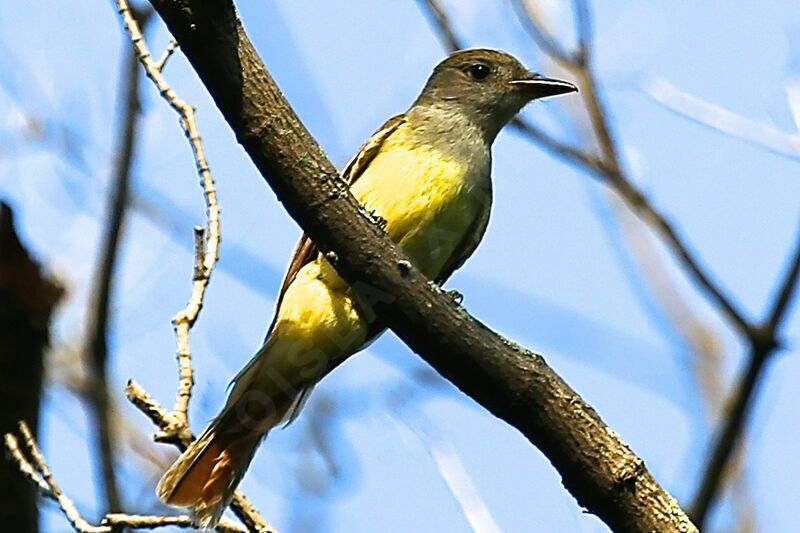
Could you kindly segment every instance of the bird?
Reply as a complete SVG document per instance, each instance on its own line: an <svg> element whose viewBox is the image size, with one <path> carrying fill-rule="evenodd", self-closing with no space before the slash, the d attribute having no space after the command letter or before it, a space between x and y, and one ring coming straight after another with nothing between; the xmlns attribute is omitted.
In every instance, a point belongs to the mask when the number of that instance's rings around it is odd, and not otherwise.
<svg viewBox="0 0 800 533"><path fill-rule="evenodd" d="M436 66L420 94L406 112L389 119L358 151L341 174L356 199L381 222L384 230L428 279L440 285L473 254L487 228L492 198L491 147L499 132L527 103L540 98L578 91L574 84L528 71L515 57L496 49L476 48L453 52ZM278 293L274 316L263 345L233 380L231 391L220 413L164 474L156 488L157 496L168 505L189 508L196 526L209 529L216 526L263 438L273 427L295 420L314 385L334 367L375 339L385 328L360 305L357 291L338 275L331 257L321 254L309 237L303 234L295 250Z"/></svg>

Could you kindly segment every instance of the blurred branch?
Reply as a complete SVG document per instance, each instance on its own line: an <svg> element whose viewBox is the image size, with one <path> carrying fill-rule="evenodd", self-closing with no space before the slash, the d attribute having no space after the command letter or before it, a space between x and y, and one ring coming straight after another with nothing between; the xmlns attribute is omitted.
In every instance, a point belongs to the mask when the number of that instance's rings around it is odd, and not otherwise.
<svg viewBox="0 0 800 533"><path fill-rule="evenodd" d="M5 446L24 475L38 488L41 495L55 501L76 532L83 533L118 533L122 527L141 529L153 529L170 526L185 528L193 527L189 516L132 515L120 513L107 513L99 525L93 525L84 519L71 499L65 495L56 482L31 432L26 423L20 422L18 428L22 441L23 447L16 435L10 432L5 434ZM246 529L224 517L215 530L221 533L247 533Z"/></svg>
<svg viewBox="0 0 800 533"><path fill-rule="evenodd" d="M573 9L578 40L578 46L574 55L577 63L582 64L587 64L590 59L589 55L591 51L593 39L593 25L588 0L573 0Z"/></svg>
<svg viewBox="0 0 800 533"><path fill-rule="evenodd" d="M108 344L112 283L119 253L121 235L128 205L130 173L135 155L140 111L139 85L140 75L137 56L133 48L124 47L120 93L123 98L122 112L118 120L120 130L117 137L116 158L113 174L104 233L101 244L87 320L87 334L85 356L89 381L84 389L84 395L94 419L97 441L97 462L107 511L118 511L123 508L116 480L115 465L116 446L112 429L112 410L108 387ZM142 26L146 27L153 13L152 9L136 10L133 14Z"/></svg>
<svg viewBox="0 0 800 533"><path fill-rule="evenodd" d="M713 445L695 497L691 506L690 514L698 527L702 528L709 509L717 497L721 487L727 465L741 438L745 421L750 409L760 377L770 356L781 346L778 338L780 327L797 286L800 273L800 232L798 232L798 242L790 260L786 275L780 284L774 301L762 325L753 329L753 333L750 338L751 350L748 366L738 381L733 393L733 398L729 405L728 411Z"/></svg>
<svg viewBox="0 0 800 533"><path fill-rule="evenodd" d="M777 328L796 281L800 265L793 263L775 302L772 313L763 326L750 321L707 271L668 218L659 212L627 175L618 156L617 145L610 128L610 114L600 96L593 68L589 60L592 56L591 27L588 6L584 0L574 2L576 30L580 49L574 54L566 51L548 31L541 10L531 5L531 0L514 0L515 11L521 23L546 55L576 76L595 139L602 156L594 159L591 148L575 148L541 134L536 128L519 130L531 140L542 145L581 167L589 174L602 180L621 196L628 207L657 233L695 284L711 299L740 334L748 340L752 347L750 363L734 393L734 399L715 444L691 515L698 527L702 529L706 512L717 493L724 469L741 434L744 422L763 364L777 347ZM422 6L429 6L428 13L435 13L437 23L431 26L451 52L454 30L440 5L433 11L430 0L418 0ZM731 120L731 114L709 106L699 106L695 105L692 110L702 110L707 121L721 125L735 123L738 130L743 130L742 124ZM658 84L654 97L675 96L664 84ZM782 146L797 150L798 140L792 136L782 139ZM721 114L728 122L719 121ZM687 99L683 97L681 104L685 106Z"/></svg>
<svg viewBox="0 0 800 533"><path fill-rule="evenodd" d="M794 135L783 132L763 123L747 119L678 89L663 79L656 78L648 81L643 87L644 93L665 108L683 117L728 135L756 145L773 153L795 159L800 159L800 135Z"/></svg>
<svg viewBox="0 0 800 533"><path fill-rule="evenodd" d="M511 3L523 27L528 33L540 49L546 53L549 57L559 63L566 68L572 69L573 65L581 64L582 60L575 54L566 50L555 38L546 27L541 8L528 0L513 0ZM588 43L584 43L585 49L588 49Z"/></svg>
<svg viewBox="0 0 800 533"><path fill-rule="evenodd" d="M792 258L791 258L784 278L780 284L773 303L767 315L766 323L765 327L774 331L779 327L781 322L785 319L789 306L790 302L798 284L798 279L800 276L800 238L799 238Z"/></svg>
<svg viewBox="0 0 800 533"><path fill-rule="evenodd" d="M434 27L437 35L446 49L453 51L466 48L465 43L456 35L449 17L439 0L418 0L417 3L423 11L423 13L429 21Z"/></svg>
<svg viewBox="0 0 800 533"><path fill-rule="evenodd" d="M740 333L747 335L749 325L743 314L716 284L702 266L669 219L658 211L648 199L625 174L618 158L616 144L612 136L607 119L609 115L598 93L595 77L588 59L591 55L590 22L584 19L579 28L580 40L586 50L578 57L564 52L553 58L578 77L578 83L602 157L598 158L590 152L555 139L518 116L512 124L515 129L532 141L576 164L593 177L598 177L619 194L636 214L658 232L696 284L701 287L722 310ZM425 13L436 21L433 28L444 45L452 52L451 42L461 42L454 38L455 32L446 13L435 0L417 0ZM539 14L534 14L525 3L518 0L524 11L516 10L521 22L535 33L549 35ZM584 9L577 20L588 16L588 9Z"/></svg>
<svg viewBox="0 0 800 533"><path fill-rule="evenodd" d="M14 226L13 213L8 205L0 200L0 333L0 433L13 430L17 421L22 418L30 420L34 427L38 427L40 396L42 388L43 356L49 342L49 324L52 313L63 293L61 286L43 274L40 268L19 240ZM33 533L38 531L38 517L35 493L11 462L0 459L0 511L4 529L18 533Z"/></svg>
<svg viewBox="0 0 800 533"><path fill-rule="evenodd" d="M416 435L427 452L435 463L436 468L471 528L476 533L499 533L500 529L474 484L452 444L444 438L434 424L429 421L415 404L418 395L423 389L423 385L418 382L412 387L405 386L390 390L385 403L394 421Z"/></svg>
<svg viewBox="0 0 800 533"><path fill-rule="evenodd" d="M548 367L542 358L507 341L479 323L421 274L380 228L362 211L335 169L292 110L252 46L230 1L152 0L154 5L248 154L283 203L323 253L334 251L338 256L337 270L349 283L369 287L372 294L386 295L375 302L375 313L433 367L485 407L520 430L534 444L543 451L562 475L564 486L588 509L618 531L696 531L672 497L658 485L639 458L601 421L597 414Z"/></svg>
<svg viewBox="0 0 800 533"><path fill-rule="evenodd" d="M619 198L615 196L612 202L619 225L627 240L630 250L638 264L638 271L647 284L650 291L657 299L661 308L687 344L691 353L692 369L696 377L694 381L698 395L702 397L706 408L706 414L715 424L724 406L724 348L713 327L686 302L665 266L655 245L655 236L624 206ZM744 464L745 450L741 447L728 461L726 482L733 486L736 502L735 511L739 525L745 529L740 529L739 533L754 532L755 510L745 478Z"/></svg>

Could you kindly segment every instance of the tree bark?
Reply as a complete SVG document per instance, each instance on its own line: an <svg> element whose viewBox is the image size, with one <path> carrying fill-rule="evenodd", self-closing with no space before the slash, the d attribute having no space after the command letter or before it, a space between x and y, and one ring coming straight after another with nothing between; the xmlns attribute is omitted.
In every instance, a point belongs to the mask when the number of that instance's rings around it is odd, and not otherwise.
<svg viewBox="0 0 800 533"><path fill-rule="evenodd" d="M17 421L24 420L33 428L37 427L43 368L43 352L49 341L48 327L52 312L62 293L60 286L42 275L39 268L19 241L14 228L12 209L0 200L0 435L17 430ZM21 533L34 533L38 531L38 516L36 504L36 488L22 475L14 461L4 460L0 462L0 519L5 530Z"/></svg>
<svg viewBox="0 0 800 533"><path fill-rule="evenodd" d="M507 341L470 316L416 270L380 228L361 209L322 150L300 122L273 81L247 37L230 0L151 0L252 160L292 216L331 259L338 271L360 293L368 308L445 377L494 414L517 428L548 457L579 504L598 516L615 531L648 532L696 531L675 500L657 484L640 460L579 396L548 367L542 358Z"/></svg>

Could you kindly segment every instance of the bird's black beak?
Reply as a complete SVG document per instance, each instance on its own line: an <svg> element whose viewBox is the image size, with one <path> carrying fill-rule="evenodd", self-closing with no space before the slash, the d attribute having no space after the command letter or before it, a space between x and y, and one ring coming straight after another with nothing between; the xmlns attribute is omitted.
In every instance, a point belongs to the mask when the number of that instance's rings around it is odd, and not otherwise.
<svg viewBox="0 0 800 533"><path fill-rule="evenodd" d="M570 82L551 78L542 77L534 73L524 79L510 81L510 84L514 90L521 91L532 100L535 99L564 94L578 91L578 87Z"/></svg>

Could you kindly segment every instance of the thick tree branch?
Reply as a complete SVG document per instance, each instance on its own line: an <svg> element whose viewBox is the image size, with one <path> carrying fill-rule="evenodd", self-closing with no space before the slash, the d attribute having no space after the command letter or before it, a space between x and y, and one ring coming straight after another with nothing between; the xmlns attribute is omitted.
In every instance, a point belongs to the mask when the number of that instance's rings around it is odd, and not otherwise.
<svg viewBox="0 0 800 533"><path fill-rule="evenodd" d="M548 32L541 12L534 9L529 0L515 0L514 5L521 24L527 29L542 50L553 60L576 75L593 134L601 155L595 157L593 148L574 147L551 137L534 126L517 123L513 124L525 137L580 167L590 175L609 185L638 217L650 226L672 252L689 277L718 307L732 325L752 345L749 363L734 389L728 410L713 445L691 513L696 524L701 528L708 510L719 492L727 465L741 437L749 408L764 365L778 345L779 325L800 272L800 248L779 290L771 311L762 326L750 320L713 278L666 215L662 214L625 173L609 123L610 116L600 95L592 65L592 28L587 0L573 1L578 48L573 54L569 52ZM454 45L465 46L458 38L447 14L437 0L417 0L445 48L452 50Z"/></svg>
<svg viewBox="0 0 800 533"><path fill-rule="evenodd" d="M155 0L151 2L168 26L252 160L289 211L324 252L335 251L337 269L359 293L369 293L375 312L413 349L464 392L515 427L544 452L561 474L564 483L581 505L596 514L616 531L696 531L674 499L657 484L642 462L546 364L542 358L507 341L479 323L420 274L377 225L372 223L351 195L335 169L286 102L249 41L229 0Z"/></svg>
<svg viewBox="0 0 800 533"><path fill-rule="evenodd" d="M195 228L195 262L192 281L192 292L187 306L176 314L172 321L176 334L179 371L179 386L172 418L173 425L162 429L156 439L164 441L180 441L190 434L188 419L188 407L194 382L189 341L189 331L199 315L210 276L217 261L220 241L220 211L216 195L216 188L205 155L196 122L194 108L178 97L166 81L161 72L167 60L176 46L175 41L171 41L162 59L157 64L153 59L134 15L126 0L116 0L115 3L126 30L130 36L138 59L142 65L148 78L152 81L168 104L180 117L180 122L192 150L196 168L205 197L207 217L207 229L200 227Z"/></svg>
<svg viewBox="0 0 800 533"><path fill-rule="evenodd" d="M131 381L126 388L126 394L130 401L146 414L161 430L154 436L157 441L170 442L183 451L194 438L188 422L188 407L194 382L189 343L189 331L199 315L211 274L217 262L220 239L220 210L217 202L215 186L203 149L193 107L178 97L162 75L163 67L179 43L173 38L159 63L153 60L139 26L127 0L114 0L126 31L130 36L139 61L148 77L158 89L160 94L180 117L182 127L192 150L196 168L205 197L208 229L198 226L194 228L195 241L195 261L192 280L192 292L188 305L172 319L178 346L179 384L175 408L171 412L164 409L140 387ZM252 533L275 533L273 529L240 491L236 491L230 507Z"/></svg>

